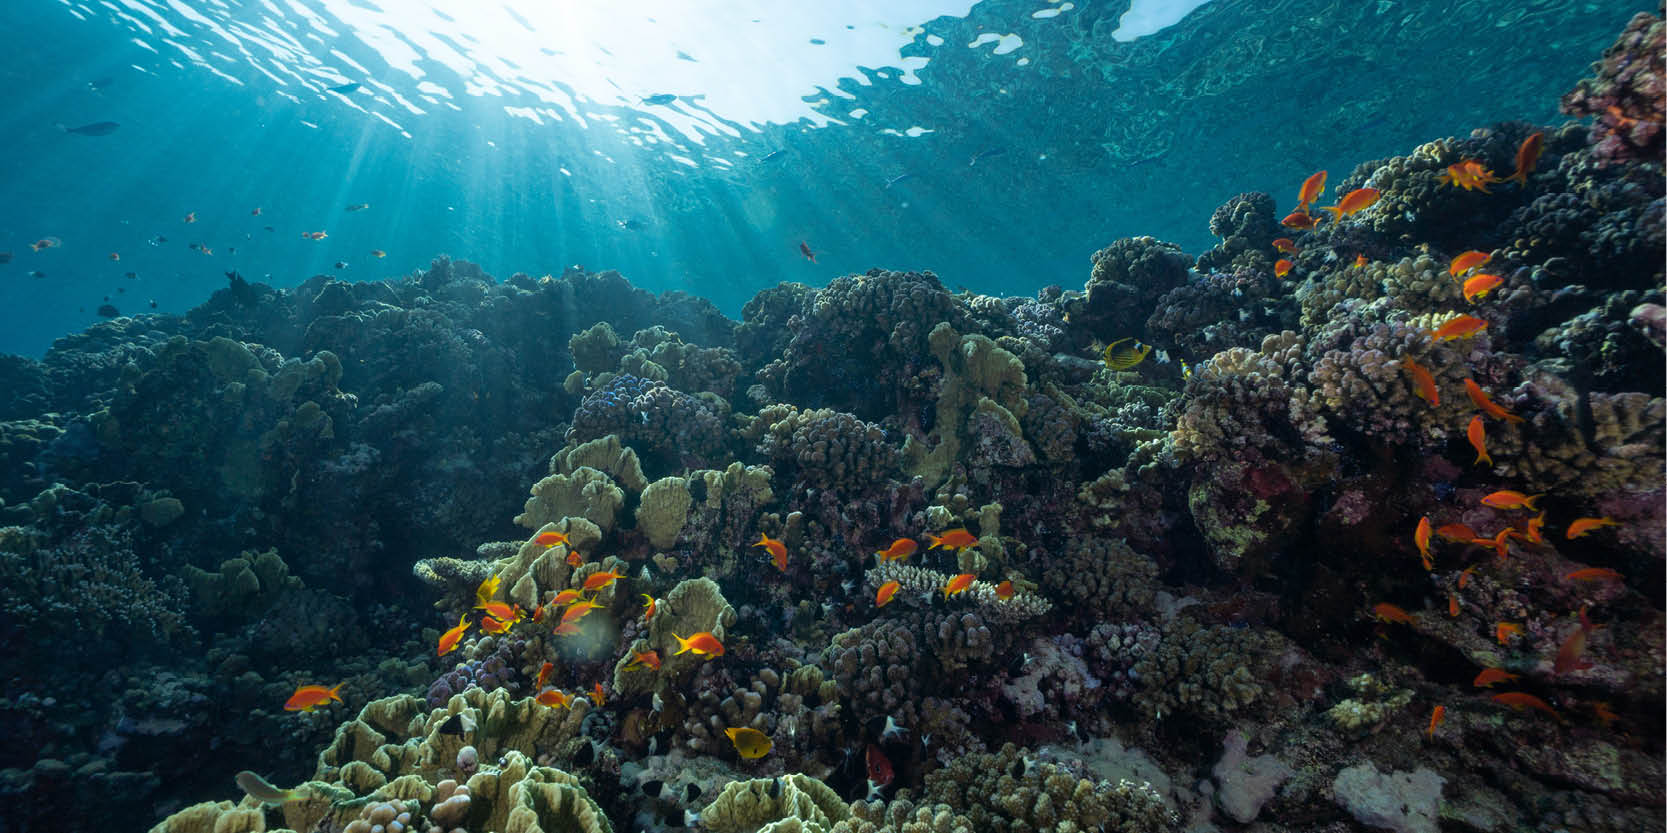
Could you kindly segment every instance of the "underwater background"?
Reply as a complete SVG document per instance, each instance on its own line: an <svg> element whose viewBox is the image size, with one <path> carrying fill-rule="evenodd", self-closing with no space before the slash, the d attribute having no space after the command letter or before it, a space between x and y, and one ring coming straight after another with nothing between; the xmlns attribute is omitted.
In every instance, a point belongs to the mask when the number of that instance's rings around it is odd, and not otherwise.
<svg viewBox="0 0 1667 833"><path fill-rule="evenodd" d="M0 5L9 167L0 213L0 833L73 830L550 833L557 831L1620 831L1663 830L1667 420L1662 5L1643 2L1031 2L486 4L441 0L21 0Z"/></svg>

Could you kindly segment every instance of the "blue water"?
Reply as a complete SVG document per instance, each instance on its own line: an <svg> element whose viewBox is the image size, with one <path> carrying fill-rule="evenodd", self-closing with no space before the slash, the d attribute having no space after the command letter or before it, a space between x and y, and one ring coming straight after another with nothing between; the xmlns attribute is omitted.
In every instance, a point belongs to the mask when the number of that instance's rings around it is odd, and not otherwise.
<svg viewBox="0 0 1667 833"><path fill-rule="evenodd" d="M1555 103L1634 12L1654 7L1642 2L1211 2L1161 32L1124 43L1111 37L1127 4L1079 2L1049 18L1032 14L1072 4L985 0L964 16L921 20L890 66L850 67L794 94L793 106L827 114L762 124L729 118L667 74L661 87L682 97L668 106L638 102L653 87L594 98L568 78L508 79L488 96L471 92L472 80L418 54L430 98L450 104L409 110L425 93L323 4L12 1L0 5L9 47L0 60L8 101L0 125L11 162L0 191L0 304L0 351L41 355L55 338L92 323L104 302L127 314L184 312L224 285L227 271L286 287L322 272L365 281L411 272L442 252L478 262L494 275L559 273L566 265L618 269L638 286L704 295L733 316L755 291L783 280L813 284L872 267L935 270L949 285L1013 295L1085 280L1089 254L1119 236L1151 234L1197 252L1209 247L1208 213L1234 192L1266 189L1288 207L1303 176L1325 167L1336 182L1357 164L1505 119L1558 123ZM642 49L676 69L681 48L767 74L799 57L837 64L840 26L747 60L759 41L739 30L734 43L678 44L676 29ZM549 106L548 91L570 94L584 118L532 121L505 108ZM494 43L444 37L445 19L428 14L421 25L461 52L485 59ZM245 34L260 27L288 33L294 51L276 55ZM108 136L69 135L58 128L108 120L122 125ZM1025 45L1009 53L976 39L983 33L1016 34ZM365 84L344 96L324 90L342 80ZM33 253L28 244L51 235L64 245ZM926 57L913 76L899 68Z"/></svg>

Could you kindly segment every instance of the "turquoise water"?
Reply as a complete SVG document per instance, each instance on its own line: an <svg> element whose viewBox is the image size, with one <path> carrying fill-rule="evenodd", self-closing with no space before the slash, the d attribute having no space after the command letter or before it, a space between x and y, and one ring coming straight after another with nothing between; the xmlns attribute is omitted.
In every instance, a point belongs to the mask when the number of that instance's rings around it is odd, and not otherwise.
<svg viewBox="0 0 1667 833"><path fill-rule="evenodd" d="M1012 295L1081 282L1090 252L1119 236L1148 234L1203 251L1210 210L1238 191L1267 190L1287 204L1308 172L1327 167L1336 182L1358 163L1506 119L1556 123L1555 103L1642 2L1208 2L1176 25L1131 41L1114 39L1124 3L979 2L957 15L879 27L868 10L785 22L770 14L690 40L687 22L655 20L636 4L586 21L602 44L612 24L664 38L624 37L595 77L548 75L500 53L568 35L560 18L503 31L501 43L419 3L260 3L18 1L0 5L0 21L14 46L1 61L10 98L1 123L12 164L0 191L0 308L0 351L40 355L54 339L96 321L102 303L125 313L183 313L225 284L227 271L286 287L322 272L360 281L407 274L442 252L478 262L497 277L613 267L648 290L680 289L709 298L732 316L758 289L786 280L815 284L872 267L935 270L948 285ZM878 32L892 38L889 60L841 56L851 37ZM58 129L108 121L121 126L104 136L71 135ZM772 75L820 79L802 88L764 84ZM32 253L29 243L49 236L63 246ZM777 121L730 114L747 104ZM641 101L659 93L680 96L664 105ZM349 82L363 85L343 95L325 89Z"/></svg>

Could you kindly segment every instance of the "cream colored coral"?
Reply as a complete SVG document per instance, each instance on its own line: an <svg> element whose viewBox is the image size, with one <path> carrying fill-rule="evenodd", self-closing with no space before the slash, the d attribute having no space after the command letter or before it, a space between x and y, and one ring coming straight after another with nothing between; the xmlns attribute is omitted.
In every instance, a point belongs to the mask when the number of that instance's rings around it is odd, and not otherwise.
<svg viewBox="0 0 1667 833"><path fill-rule="evenodd" d="M687 520L692 500L686 481L679 477L666 477L652 483L643 490L639 507L636 512L637 527L648 539L651 546L659 550L669 549L675 544Z"/></svg>

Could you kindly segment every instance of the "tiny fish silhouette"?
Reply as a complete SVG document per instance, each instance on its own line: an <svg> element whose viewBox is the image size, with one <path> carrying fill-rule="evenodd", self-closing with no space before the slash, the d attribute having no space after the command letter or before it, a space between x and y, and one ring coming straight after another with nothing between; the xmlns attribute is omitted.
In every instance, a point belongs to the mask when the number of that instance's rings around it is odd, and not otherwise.
<svg viewBox="0 0 1667 833"><path fill-rule="evenodd" d="M58 127L65 132L85 136L104 136L113 133L121 126L117 123L110 121L101 121L70 128L59 123Z"/></svg>

